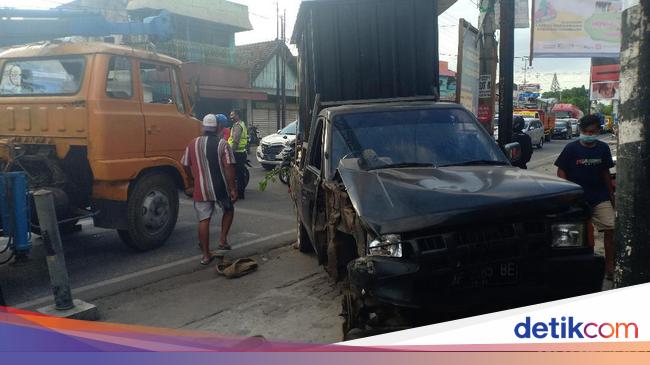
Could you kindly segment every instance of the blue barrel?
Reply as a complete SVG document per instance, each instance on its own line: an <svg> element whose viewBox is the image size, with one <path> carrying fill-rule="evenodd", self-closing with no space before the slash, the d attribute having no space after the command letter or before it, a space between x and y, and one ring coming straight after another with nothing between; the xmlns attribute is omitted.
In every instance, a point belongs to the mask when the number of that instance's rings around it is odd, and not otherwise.
<svg viewBox="0 0 650 365"><path fill-rule="evenodd" d="M0 216L2 231L2 235L6 237L13 237L13 246L14 252L18 255L29 253L32 247L30 229L31 210L26 174L23 172L0 173Z"/></svg>

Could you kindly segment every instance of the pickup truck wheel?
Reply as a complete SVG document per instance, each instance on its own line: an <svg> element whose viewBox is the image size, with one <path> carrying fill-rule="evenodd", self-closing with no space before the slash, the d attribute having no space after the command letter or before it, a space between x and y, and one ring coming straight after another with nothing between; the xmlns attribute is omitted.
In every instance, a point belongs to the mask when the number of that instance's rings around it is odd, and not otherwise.
<svg viewBox="0 0 650 365"><path fill-rule="evenodd" d="M343 292L342 303L342 316L344 320L342 327L343 337L344 341L348 341L365 337L364 334L365 331L360 327L362 326L359 320L360 313L358 300L352 292L350 288L345 288Z"/></svg>
<svg viewBox="0 0 650 365"><path fill-rule="evenodd" d="M177 222L179 207L178 191L174 182L169 176L161 174L151 174L143 177L138 180L130 194L127 206L127 218L130 227L126 230L119 230L118 234L125 244L134 250L144 252L162 246L172 233Z"/></svg>

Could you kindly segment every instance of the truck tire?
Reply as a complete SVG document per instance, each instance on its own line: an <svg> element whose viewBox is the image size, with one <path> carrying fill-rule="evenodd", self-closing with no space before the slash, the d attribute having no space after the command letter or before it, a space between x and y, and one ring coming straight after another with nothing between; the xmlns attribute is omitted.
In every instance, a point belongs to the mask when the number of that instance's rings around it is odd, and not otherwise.
<svg viewBox="0 0 650 365"><path fill-rule="evenodd" d="M132 249L142 252L154 249L162 246L172 233L177 222L179 207L178 190L172 178L164 174L149 174L137 180L127 202L127 217L129 226L127 230L119 230L118 233L123 242Z"/></svg>
<svg viewBox="0 0 650 365"><path fill-rule="evenodd" d="M309 238L306 230L303 225L297 217L297 243L299 251L303 253L310 253L314 252L313 246Z"/></svg>

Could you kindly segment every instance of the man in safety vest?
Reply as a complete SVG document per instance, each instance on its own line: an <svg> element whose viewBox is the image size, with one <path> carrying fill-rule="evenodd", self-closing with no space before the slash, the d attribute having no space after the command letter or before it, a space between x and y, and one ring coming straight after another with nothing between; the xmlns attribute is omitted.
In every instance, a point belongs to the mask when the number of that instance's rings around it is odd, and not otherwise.
<svg viewBox="0 0 650 365"><path fill-rule="evenodd" d="M233 110L230 114L230 118L233 123L230 136L228 142L233 149L236 161L236 175L238 190L238 199L244 199L246 166L247 158L246 148L248 141L248 130L245 122L240 119L240 114L238 110Z"/></svg>

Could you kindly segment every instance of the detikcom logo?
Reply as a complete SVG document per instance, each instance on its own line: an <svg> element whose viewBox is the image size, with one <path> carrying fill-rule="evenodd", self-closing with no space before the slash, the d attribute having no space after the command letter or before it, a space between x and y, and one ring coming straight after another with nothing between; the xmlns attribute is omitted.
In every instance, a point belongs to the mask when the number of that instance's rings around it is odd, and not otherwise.
<svg viewBox="0 0 650 365"><path fill-rule="evenodd" d="M526 317L525 321L518 323L514 328L514 332L517 337L521 339L528 339L532 338L539 339L549 338L558 339L592 339L596 338L609 339L638 339L639 335L639 329L637 323L606 323L584 322L575 320L573 316L561 317L559 321L554 317L548 322L538 322L532 323L531 317Z"/></svg>

